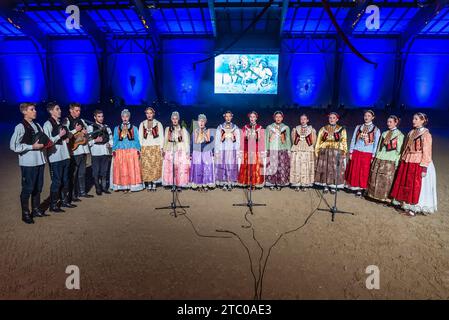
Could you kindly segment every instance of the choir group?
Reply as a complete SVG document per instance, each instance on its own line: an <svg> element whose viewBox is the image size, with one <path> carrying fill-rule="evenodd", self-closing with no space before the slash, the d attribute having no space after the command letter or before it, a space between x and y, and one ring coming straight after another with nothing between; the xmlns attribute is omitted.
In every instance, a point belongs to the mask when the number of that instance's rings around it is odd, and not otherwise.
<svg viewBox="0 0 449 320"><path fill-rule="evenodd" d="M386 131L382 133L374 124L375 114L371 109L364 112L364 123L356 127L349 145L346 128L338 124L340 116L332 111L328 116L328 123L317 132L309 123L308 115L300 115L298 126L291 129L283 123L284 115L280 110L273 114L274 122L265 128L257 123L258 115L255 111L248 113L249 123L240 129L232 122L233 114L229 110L223 114L224 122L215 129L207 128L207 117L200 113L191 134L183 125L178 112L172 112L170 125L165 128L155 117L155 110L150 107L145 110L146 118L138 127L130 123L131 113L126 109L121 112L121 123L112 130L105 124L103 112L96 109L92 122L81 118L81 104L70 103L68 118L62 119L59 104L49 103L46 107L50 117L43 127L36 123L36 104L23 102L19 107L25 118L16 126L10 142L10 149L18 154L22 177L22 191L20 197L23 222L31 224L34 218L48 215L41 208L40 195L43 187L45 162L49 162L51 180L49 212L64 212L63 208L74 208L80 199L94 197L86 192L86 155L91 154L92 170L96 194L110 193L109 190L129 192L143 190L156 191L158 185L175 187L180 191L185 187L205 192L216 187L230 191L236 186L255 188L268 187L274 191L289 186L298 191L319 185L325 193L345 188L359 197L363 196L396 206L404 215L413 216L418 213L428 214L437 211L436 174L432 159L432 137L426 126L428 119L424 113L416 113L413 118L413 128L405 138L398 128L400 119L393 115L388 118Z"/></svg>

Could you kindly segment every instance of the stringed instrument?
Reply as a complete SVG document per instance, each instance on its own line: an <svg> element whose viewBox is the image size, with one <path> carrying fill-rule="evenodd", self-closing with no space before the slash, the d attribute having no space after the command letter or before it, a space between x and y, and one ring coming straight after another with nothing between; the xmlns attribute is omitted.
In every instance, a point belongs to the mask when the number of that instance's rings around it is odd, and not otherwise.
<svg viewBox="0 0 449 320"><path fill-rule="evenodd" d="M86 145L93 137L95 135L99 133L105 129L98 129L88 133L83 133L83 131L75 132L77 133L73 134L69 144L72 151L74 151L81 145Z"/></svg>

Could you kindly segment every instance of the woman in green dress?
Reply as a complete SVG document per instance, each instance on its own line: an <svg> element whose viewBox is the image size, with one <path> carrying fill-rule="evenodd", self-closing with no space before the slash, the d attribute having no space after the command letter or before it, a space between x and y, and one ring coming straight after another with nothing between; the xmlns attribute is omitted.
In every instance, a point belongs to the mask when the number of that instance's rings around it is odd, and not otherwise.
<svg viewBox="0 0 449 320"><path fill-rule="evenodd" d="M399 123L399 117L392 115L387 120L388 131L383 132L377 150L375 158L371 166L367 196L373 199L385 202L391 202L389 195L391 190L398 165L401 153L404 137L402 133L397 127Z"/></svg>

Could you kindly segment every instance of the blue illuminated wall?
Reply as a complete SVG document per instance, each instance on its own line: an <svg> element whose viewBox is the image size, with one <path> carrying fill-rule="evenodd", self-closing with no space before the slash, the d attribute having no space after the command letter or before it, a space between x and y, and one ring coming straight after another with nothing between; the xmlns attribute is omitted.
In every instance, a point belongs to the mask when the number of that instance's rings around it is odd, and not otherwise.
<svg viewBox="0 0 449 320"><path fill-rule="evenodd" d="M2 99L13 103L27 101L40 101L46 97L46 91L44 75L44 68L41 62L40 56L36 53L36 49L30 41L21 40L19 41L6 41L0 42L0 71L1 83Z"/></svg>
<svg viewBox="0 0 449 320"><path fill-rule="evenodd" d="M153 101L156 97L153 81L154 66L152 57L146 54L137 46L130 41L124 42L119 53L110 54L108 61L108 74L106 87L116 98L123 99L126 105L147 105Z"/></svg>
<svg viewBox="0 0 449 320"><path fill-rule="evenodd" d="M363 53L367 58L377 63L377 68L370 64L366 63L346 48L344 52L342 71L340 78L341 83L340 94L340 102L349 107L358 108L373 107L382 108L388 103L392 103L393 94L396 41L388 39L352 39L353 43L359 51Z"/></svg>
<svg viewBox="0 0 449 320"><path fill-rule="evenodd" d="M432 108L447 109L449 105L449 48L448 41L440 40L425 40L421 39L415 41L410 51L407 60L402 88L401 102L412 108Z"/></svg>
<svg viewBox="0 0 449 320"><path fill-rule="evenodd" d="M280 66L281 70L279 80L281 98L280 101L288 104L295 103L301 106L326 106L332 100L332 88L334 65L334 55L335 41L331 40L310 40L306 39L300 40L285 40L282 47L283 51L281 58Z"/></svg>
<svg viewBox="0 0 449 320"><path fill-rule="evenodd" d="M91 42L87 40L55 40L51 42L51 51L48 59L50 68L51 80L51 95L57 101L61 103L67 103L75 101L85 104L97 103L100 99L100 73L96 55Z"/></svg>
<svg viewBox="0 0 449 320"><path fill-rule="evenodd" d="M171 38L163 40L159 74L156 81L160 83L161 91L165 99L186 106L263 108L269 106L297 104L301 106L324 107L331 101L334 84L335 50L334 40L327 39L315 40L285 40L281 43L259 37L252 41L240 41L230 52L261 52L266 48L265 53L280 53L279 70L279 94L271 96L261 95L237 95L233 96L214 94L213 81L213 58L194 67L194 62L210 57L221 47L229 43L229 39L220 40L192 38ZM42 101L51 98L65 104L71 101L78 101L84 104L94 104L100 100L100 68L95 50L90 41L77 39L50 40L47 56L38 54L31 41L17 39L9 40L0 41L0 101L15 104L25 101ZM376 107L382 108L393 100L394 78L397 42L393 39L368 39L354 38L353 43L365 55L379 64L377 68L367 64L345 49L340 80L340 99L346 106L355 108ZM416 39L407 58L399 103L405 103L408 108L432 108L447 109L449 104L449 49L448 40L430 40ZM119 53L108 53L106 87L109 94L122 99L127 105L146 105L156 98L153 74L154 63L151 56L143 51L141 46L125 39Z"/></svg>
<svg viewBox="0 0 449 320"><path fill-rule="evenodd" d="M213 53L213 41L209 40L195 39L179 39L175 40L165 40L163 46L162 66L163 74L163 80L162 85L165 98L170 101L175 101L182 105L203 105L211 102L214 94L213 81L213 64L214 60L212 59L204 63L199 64L194 68L193 64L196 62L211 56Z"/></svg>

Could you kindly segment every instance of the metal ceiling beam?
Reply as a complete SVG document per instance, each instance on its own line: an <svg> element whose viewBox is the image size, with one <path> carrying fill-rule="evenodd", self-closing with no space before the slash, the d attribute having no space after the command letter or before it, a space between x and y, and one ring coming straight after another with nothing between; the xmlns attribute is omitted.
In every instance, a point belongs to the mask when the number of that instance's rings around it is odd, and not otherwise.
<svg viewBox="0 0 449 320"><path fill-rule="evenodd" d="M40 29L36 27L36 23L32 19L28 17L24 11L20 10L5 8L0 11L0 15L6 20L11 23L11 26L16 28L32 39L34 43L40 47L39 50L45 51L47 47L47 37Z"/></svg>
<svg viewBox="0 0 449 320"><path fill-rule="evenodd" d="M344 21L342 25L342 29L346 35L351 35L353 32L357 24L361 19L364 15L367 8L371 1L366 0L362 0L354 7L351 8L346 16Z"/></svg>
<svg viewBox="0 0 449 320"><path fill-rule="evenodd" d="M413 42L415 38L421 31L432 19L436 17L444 6L449 4L449 0L440 0L440 1L432 3L425 7L421 8L409 22L406 29L405 29L400 38L400 47L401 51L405 51L410 47Z"/></svg>
<svg viewBox="0 0 449 320"><path fill-rule="evenodd" d="M431 20L437 16L442 8L449 3L449 0L440 0L442 1L434 2L420 9L409 22L405 30L401 35L398 41L397 47L395 72L394 81L395 85L393 89L393 98L392 103L393 107L397 107L400 103L402 86L405 74L405 70L410 50L416 38L418 38L421 31Z"/></svg>
<svg viewBox="0 0 449 320"><path fill-rule="evenodd" d="M86 33L90 39L94 42L101 51L106 51L107 37L105 33L99 28L95 22L89 15L86 9L80 8L80 24L82 28ZM77 5L78 1L72 0L63 0L62 2L64 6ZM57 9L61 11L61 8Z"/></svg>
<svg viewBox="0 0 449 320"><path fill-rule="evenodd" d="M210 15L211 22L213 34L214 37L218 36L217 35L216 20L215 11L215 7L214 0L208 0L208 7Z"/></svg>
<svg viewBox="0 0 449 320"><path fill-rule="evenodd" d="M290 0L283 0L282 5L281 17L280 24L279 35L282 36L283 31L285 23L285 19L288 11L289 1Z"/></svg>
<svg viewBox="0 0 449 320"><path fill-rule="evenodd" d="M155 42L154 45L158 47L160 46L160 36L156 27L155 21L154 20L147 5L142 1L140 0L135 0L131 1L133 2L135 6L134 8L139 17L145 21L145 26L147 31L152 37Z"/></svg>
<svg viewBox="0 0 449 320"><path fill-rule="evenodd" d="M156 1L154 4L154 9L167 8L203 8L207 9L209 7L209 3L203 2L190 3L184 2L178 2L174 3L172 2L160 3ZM214 3L214 8L243 8L247 7L257 8L264 7L268 1L262 2L224 2ZM109 9L129 9L134 6L131 4L80 4L79 6L80 10ZM410 2L395 2L386 1L382 2L376 2L375 4L381 7L398 8L415 8L419 7L418 1ZM321 2L303 2L299 1L291 2L287 5L291 8L298 7L312 7L321 8L322 6ZM346 1L344 2L332 2L331 5L335 8L339 7L342 8L353 8L357 6L357 1ZM60 6L36 6L30 7L26 6L27 10L32 11L39 11L60 10ZM283 3L275 2L272 7L282 7ZM144 7L148 6L144 2Z"/></svg>

